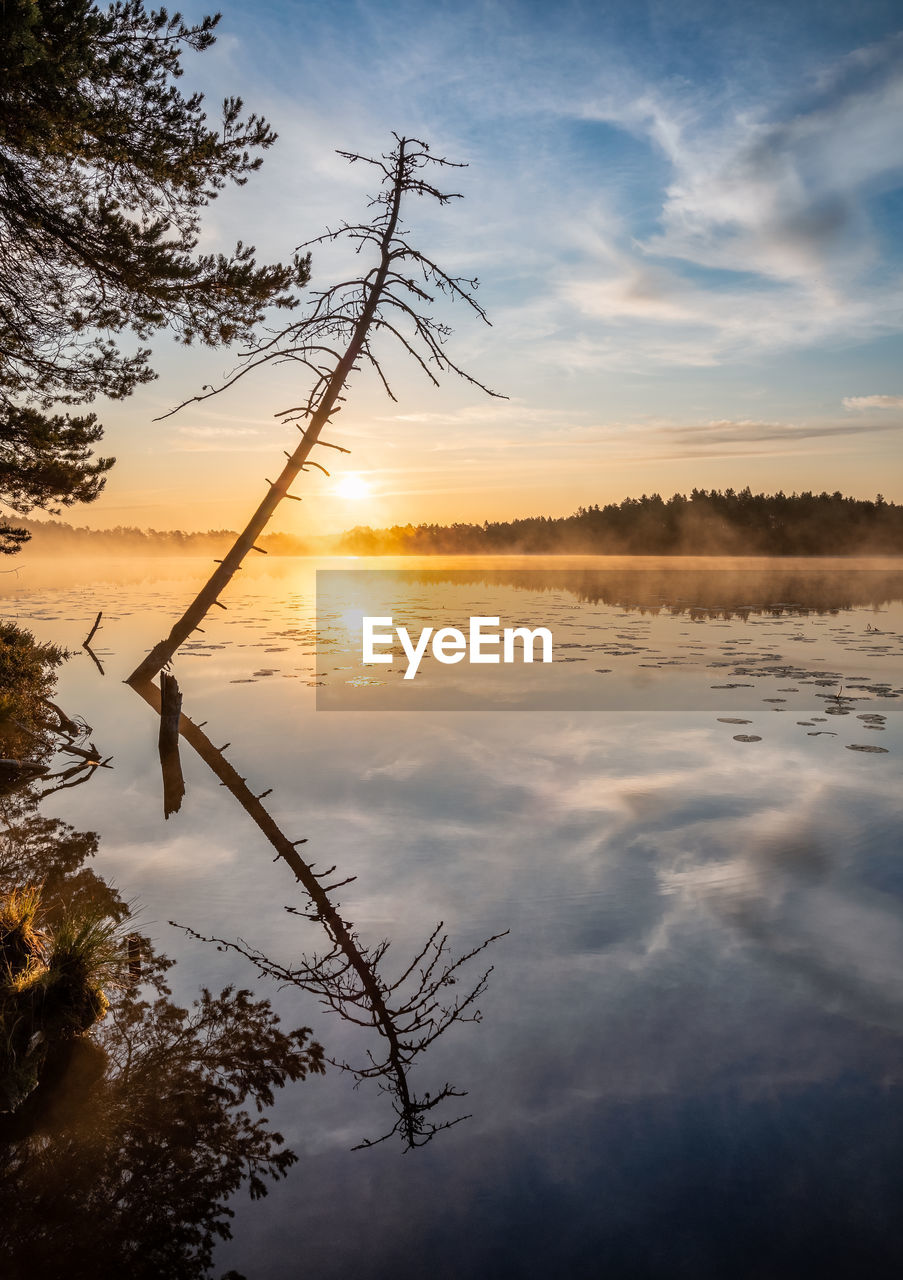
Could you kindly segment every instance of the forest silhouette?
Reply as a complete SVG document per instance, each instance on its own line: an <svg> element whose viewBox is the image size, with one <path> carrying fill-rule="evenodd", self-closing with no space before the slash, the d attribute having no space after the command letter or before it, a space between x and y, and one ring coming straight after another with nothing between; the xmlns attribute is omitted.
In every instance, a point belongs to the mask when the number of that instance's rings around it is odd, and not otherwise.
<svg viewBox="0 0 903 1280"><path fill-rule="evenodd" d="M656 493L609 504L582 506L572 515L560 517L540 515L504 521L405 524L384 528L359 526L337 535L298 536L276 532L259 538L260 548L273 555L314 555L551 554L827 556L903 553L903 505L886 501L880 493L873 501L832 493L754 494L748 487L739 491L693 489L689 495L676 493L667 499ZM31 549L38 554L208 555L221 552L235 539L235 532L227 529L198 532L144 530L127 527L99 530L76 528L61 521L19 521L32 535Z"/></svg>

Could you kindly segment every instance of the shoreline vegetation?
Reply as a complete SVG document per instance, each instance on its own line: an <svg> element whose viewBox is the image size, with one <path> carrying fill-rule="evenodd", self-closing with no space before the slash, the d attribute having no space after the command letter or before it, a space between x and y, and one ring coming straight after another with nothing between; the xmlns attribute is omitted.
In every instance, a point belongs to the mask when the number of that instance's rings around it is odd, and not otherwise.
<svg viewBox="0 0 903 1280"><path fill-rule="evenodd" d="M274 556L323 555L457 555L518 554L842 556L903 554L903 505L886 501L880 494L872 501L832 493L754 494L747 488L741 491L697 490L664 499L657 494L605 505L583 507L566 517L541 516L477 523L398 525L386 528L356 527L336 535L299 536L276 532L258 538L260 549ZM197 532L145 530L132 527L97 530L56 521L20 520L16 522L28 531L33 553L57 555L202 555L222 552L238 536L230 529Z"/></svg>
<svg viewBox="0 0 903 1280"><path fill-rule="evenodd" d="M83 721L70 720L51 700L64 651L38 643L30 633L6 622L0 628L0 754L7 769L0 769L0 1248L10 1277L117 1275L125 1268L131 1277L210 1277L216 1244L231 1237L235 1194L242 1188L257 1200L300 1159L267 1120L277 1089L325 1072L325 1054L308 1027L284 1028L268 999L257 1000L247 987L200 988L188 1008L175 1003L167 972L175 965L144 933L135 932L136 909L93 865L100 837L40 811L50 792L86 782L107 763L73 742L92 732ZM74 754L80 763L59 767L53 758ZM27 753L31 771L15 768Z"/></svg>
<svg viewBox="0 0 903 1280"><path fill-rule="evenodd" d="M86 781L83 760L93 761L93 753L73 744L83 731L53 701L57 670L67 655L57 646L39 644L31 633L6 621L0 624L0 910L0 1117L16 1111L37 1087L47 1062L57 1060L64 1044L85 1033L104 1017L110 1003L102 987L117 981L122 965L122 940L117 933L118 922L91 906L71 910L43 892L50 875L36 878L17 875L17 835L32 821L39 798L38 785L71 779ZM60 748L79 753L76 765L51 775L49 763Z"/></svg>

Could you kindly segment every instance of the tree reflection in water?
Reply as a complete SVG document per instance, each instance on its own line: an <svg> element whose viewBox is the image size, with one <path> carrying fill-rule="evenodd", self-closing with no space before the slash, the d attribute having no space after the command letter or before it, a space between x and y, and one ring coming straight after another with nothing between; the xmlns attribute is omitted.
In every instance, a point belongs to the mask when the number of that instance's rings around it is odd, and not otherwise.
<svg viewBox="0 0 903 1280"><path fill-rule="evenodd" d="M124 980L120 989L108 991L112 1007L90 1035L61 1040L47 1056L38 1086L13 1113L0 1116L0 1254L4 1259L3 1277L95 1277L115 1274L185 1280L209 1275L215 1243L230 1235L228 1199L246 1183L253 1198L266 1194L266 1179L281 1178L297 1159L261 1113L273 1103L276 1088L324 1070L323 1054L306 1027L283 1032L269 1002L229 986L217 995L203 989L189 1011L174 1003L165 977L173 962L153 951L150 940L131 934L129 952L132 972L140 949L140 982ZM36 813L39 794L33 785L4 796L5 829L0 836L0 893L43 883L44 922L50 927L64 914L94 913L123 924L130 917L130 906L86 864L96 851L97 837Z"/></svg>
<svg viewBox="0 0 903 1280"><path fill-rule="evenodd" d="M90 866L99 838L38 812L46 769L0 793L0 894L42 885L43 924L51 930L65 917L92 915L120 926L127 955L119 986L107 990L111 1008L89 1033L56 1040L43 1063L36 1088L0 1119L0 1245L4 1280L66 1276L70 1280L127 1272L131 1277L196 1280L210 1275L216 1242L230 1236L230 1198L245 1184L253 1198L265 1194L268 1180L283 1177L297 1158L262 1114L285 1083L323 1072L327 1059L307 1027L284 1031L269 1001L230 986L217 994L203 988L189 1010L175 1003L166 977L173 962L155 951L149 939L131 931L131 906ZM389 942L365 945L329 897L339 886L304 860L249 788L197 726L182 715L178 730L203 756L290 866L309 900L305 910L288 909L323 926L330 944L325 952L285 969L243 943L220 943L244 954L260 972L313 994L348 1021L377 1033L382 1046L361 1065L330 1059L357 1080L374 1079L391 1097L396 1120L377 1142L399 1133L406 1148L417 1147L465 1117L438 1118L436 1108L463 1093L449 1084L417 1097L407 1080L414 1061L456 1021L475 1021L490 969L458 995L460 969L496 939L489 939L454 959L440 924L395 976L383 973ZM34 737L33 750L49 761L60 737L42 744ZM143 695L159 710L159 689ZM83 771L87 779L97 766L92 760Z"/></svg>
<svg viewBox="0 0 903 1280"><path fill-rule="evenodd" d="M777 616L815 613L834 614L858 607L880 609L903 598L903 571L893 565L867 568L780 561L758 563L753 559L733 564L726 558L723 567L679 567L650 557L647 566L601 568L488 567L484 565L384 570L402 584L510 587L534 593L567 591L580 603L598 604L647 615L685 615L692 620L746 618L755 615ZM370 570L342 572L372 574Z"/></svg>
<svg viewBox="0 0 903 1280"><path fill-rule="evenodd" d="M189 927L184 931L201 941L213 942L248 958L258 971L283 986L291 985L317 996L322 1003L348 1021L377 1032L384 1043L360 1065L329 1057L328 1063L352 1074L356 1082L374 1079L391 1098L396 1120L379 1139L364 1139L354 1150L374 1145L398 1134L408 1149L424 1145L437 1134L467 1118L433 1119L431 1112L448 1099L467 1095L446 1082L433 1094L414 1095L409 1085L408 1073L417 1058L456 1021L481 1021L476 1002L485 990L491 966L463 996L450 996L447 990L456 984L459 969L504 934L495 935L456 959L451 959L441 921L417 954L394 979L386 977L381 968L390 944L386 939L368 948L332 907L327 913L318 908L309 913L286 907L290 913L319 921L333 945L323 956L304 957L297 965L283 966L245 943L201 936Z"/></svg>
<svg viewBox="0 0 903 1280"><path fill-rule="evenodd" d="M481 1020L477 1002L484 992L492 966L460 994L457 987L462 968L508 931L495 934L460 956L452 957L441 921L413 957L393 975L386 974L384 962L391 943L366 944L343 918L329 894L355 878L327 884L336 867L319 873L297 853L297 846L307 841L289 839L261 802L268 791L255 796L243 778L197 724L182 712L178 732L190 744L258 826L282 860L290 866L308 899L307 909L285 908L292 914L317 922L325 931L329 945L325 954L303 957L296 965L281 965L245 942L206 937L181 924L189 935L242 955L261 973L285 986L294 986L313 995L348 1022L378 1033L379 1048L368 1050L367 1061L355 1064L329 1057L328 1063L352 1074L356 1082L375 1080L391 1099L396 1121L378 1139L364 1139L355 1149L372 1146L398 1134L407 1149L421 1146L468 1116L442 1119L435 1112L447 1100L467 1095L447 1082L433 1092L413 1093L408 1075L416 1060L454 1023ZM144 682L132 686L159 715L161 708L161 691L155 684Z"/></svg>

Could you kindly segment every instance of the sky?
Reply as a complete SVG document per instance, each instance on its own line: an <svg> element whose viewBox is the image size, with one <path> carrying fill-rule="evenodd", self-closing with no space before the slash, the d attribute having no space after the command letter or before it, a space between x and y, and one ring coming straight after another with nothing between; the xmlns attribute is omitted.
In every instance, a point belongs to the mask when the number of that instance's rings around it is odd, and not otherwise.
<svg viewBox="0 0 903 1280"><path fill-rule="evenodd" d="M452 178L462 198L442 207L415 198L404 213L411 240L452 274L476 276L491 328L455 305L440 312L452 325L451 358L508 399L495 399L450 376L436 389L415 366L384 350L397 404L366 370L355 376L332 437L352 454L329 453L331 477L307 473L270 527L297 533L328 533L355 526L569 514L579 506L702 487L832 491L902 501L903 251L898 230L903 210L903 13L898 3L708 3L359 0L241 5L226 0L215 48L187 58L183 89L201 88L212 104L236 92L280 134L258 174L211 205L205 218L203 249L227 249L240 237L266 259L285 259L298 244L364 212L373 177L334 154L338 148L378 155L392 147L392 131L426 139L434 153L468 164ZM196 529L239 527L253 509L297 436L274 415L308 388L301 367L267 367L218 397L157 423L153 419L230 371L235 353L179 348L164 335L154 345L157 380L122 403L98 406L117 465L99 502L66 513L74 524ZM317 249L311 288L327 286L345 264L339 252Z"/></svg>

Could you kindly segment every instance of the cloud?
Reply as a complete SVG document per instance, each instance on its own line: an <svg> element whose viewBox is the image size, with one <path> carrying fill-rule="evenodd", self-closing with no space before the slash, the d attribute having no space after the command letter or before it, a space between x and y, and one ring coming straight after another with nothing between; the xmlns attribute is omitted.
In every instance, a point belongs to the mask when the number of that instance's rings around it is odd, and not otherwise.
<svg viewBox="0 0 903 1280"><path fill-rule="evenodd" d="M618 97L586 106L585 117L610 123L646 141L668 165L665 188L659 192L658 228L641 238L630 238L609 219L594 248L589 233L581 235L588 257L596 259L595 271L584 262L559 284L559 298L588 319L617 329L607 351L595 352L608 367L630 367L641 362L713 365L766 351L861 340L903 328L899 267L890 261L873 213L874 200L901 187L903 166L896 123L903 108L903 41L897 37L839 60L809 87L807 101L749 102L724 115L700 88L648 89L625 101Z"/></svg>
<svg viewBox="0 0 903 1280"><path fill-rule="evenodd" d="M421 423L443 428L441 438L424 445L428 454L441 453L450 457L449 466L457 465L452 455L472 455L477 437L482 460L502 453L510 460L517 454L545 454L544 468L573 467L575 456L585 458L601 451L610 459L674 460L684 458L704 458L797 455L808 442L853 439L897 430L896 421L869 417L843 417L793 421L721 418L683 422L667 416L647 416L637 419L591 417L588 411L545 410L531 409L509 402L502 405L469 405L445 414L399 415L393 421L420 427ZM414 466L373 468L372 474L385 476L422 474L429 460Z"/></svg>
<svg viewBox="0 0 903 1280"><path fill-rule="evenodd" d="M258 434L256 429L248 427L231 427L220 424L215 425L197 426L179 426L177 429L180 434L187 436L205 439L214 439L253 436Z"/></svg>
<svg viewBox="0 0 903 1280"><path fill-rule="evenodd" d="M662 232L647 242L646 251L715 268L752 271L775 280L800 280L816 290L838 282L873 260L875 249L865 199L875 189L898 187L903 167L896 124L903 102L903 67L895 57L900 41L892 40L871 58L871 78L862 79L862 63L841 65L831 91L777 122L741 114L713 132L694 132L672 116L663 129L660 114L653 117L653 135L672 163L674 175L662 209Z"/></svg>
<svg viewBox="0 0 903 1280"><path fill-rule="evenodd" d="M577 279L563 286L562 297L584 315L618 329L609 342L593 351L592 359L607 367L638 368L649 362L698 366L710 366L779 349L811 346L843 337L856 340L903 325L903 303L897 290L874 291L868 298L839 297L815 299L809 290L794 284L784 289L746 285L729 288L693 283L675 271L662 268L654 271L626 264L620 274L590 281Z"/></svg>
<svg viewBox="0 0 903 1280"><path fill-rule="evenodd" d="M842 402L845 408L852 410L863 410L869 408L903 408L903 395L885 395L878 394L869 396L844 397Z"/></svg>
<svg viewBox="0 0 903 1280"><path fill-rule="evenodd" d="M272 441L256 439L262 434L254 427L235 427L220 423L206 425L179 425L175 427L176 438L170 446L171 451L177 453L211 453L218 454L271 452L273 448Z"/></svg>
<svg viewBox="0 0 903 1280"><path fill-rule="evenodd" d="M891 429L890 424L854 423L839 424L815 423L796 424L776 422L762 422L746 420L720 420L694 426L681 425L665 428L668 433L684 441L711 444L795 441L795 440L855 435Z"/></svg>
<svg viewBox="0 0 903 1280"><path fill-rule="evenodd" d="M529 407L519 400L507 400L500 402L484 401L445 411L425 411L387 415L375 420L441 427L460 426L464 427L475 426L482 428L491 423L502 424L561 425L587 416L588 410L564 410L557 408ZM435 448L442 447L440 442Z"/></svg>

